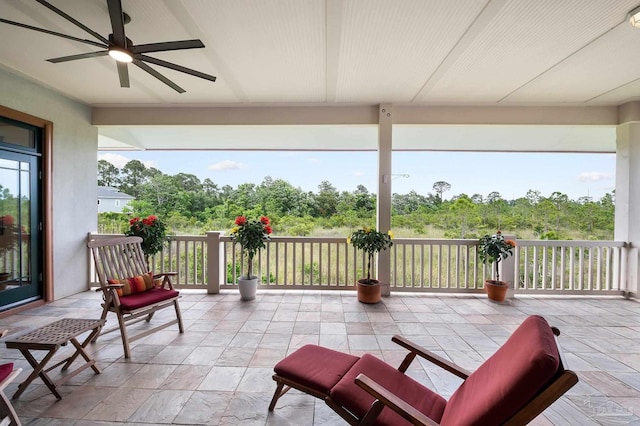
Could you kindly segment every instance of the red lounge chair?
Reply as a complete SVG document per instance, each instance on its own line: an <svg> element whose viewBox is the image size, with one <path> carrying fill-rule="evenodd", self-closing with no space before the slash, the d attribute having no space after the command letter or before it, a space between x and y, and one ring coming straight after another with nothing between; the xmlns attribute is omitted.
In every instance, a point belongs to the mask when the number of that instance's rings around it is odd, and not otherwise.
<svg viewBox="0 0 640 426"><path fill-rule="evenodd" d="M369 354L358 357L314 345L306 345L279 362L274 368L277 387L269 408L272 412L279 398L293 388L322 399L351 425L384 425L395 426L407 424L420 425L524 425L532 420L579 381L575 372L565 369L556 338L560 333L558 329L550 327L543 317L534 315L527 318L498 351L483 363L475 372L471 373L399 336L394 336L391 340L410 351L397 369ZM417 355L465 380L448 400L404 374Z"/></svg>

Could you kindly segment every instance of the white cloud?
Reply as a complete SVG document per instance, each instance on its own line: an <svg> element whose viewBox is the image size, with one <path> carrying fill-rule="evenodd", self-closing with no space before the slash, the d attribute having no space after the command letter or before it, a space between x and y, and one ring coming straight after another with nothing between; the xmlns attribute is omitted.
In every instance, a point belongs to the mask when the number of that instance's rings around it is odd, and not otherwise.
<svg viewBox="0 0 640 426"><path fill-rule="evenodd" d="M581 182L590 182L605 181L610 180L614 177L609 173L597 172L584 172L577 176L577 180Z"/></svg>
<svg viewBox="0 0 640 426"><path fill-rule="evenodd" d="M365 175L365 173L359 170L357 170L353 172L352 175L356 177L360 177Z"/></svg>
<svg viewBox="0 0 640 426"><path fill-rule="evenodd" d="M134 159L118 154L106 153L98 155L98 160L104 160L110 163L121 170L127 163ZM156 167L156 161L152 160L145 160L147 161L137 160L142 162L147 168Z"/></svg>
<svg viewBox="0 0 640 426"><path fill-rule="evenodd" d="M310 163L315 164L321 164L322 162L322 160L318 158L314 157L310 157L308 160Z"/></svg>
<svg viewBox="0 0 640 426"><path fill-rule="evenodd" d="M247 166L242 163L229 160L226 160L213 164L208 167L209 170L220 171L235 170L243 169Z"/></svg>

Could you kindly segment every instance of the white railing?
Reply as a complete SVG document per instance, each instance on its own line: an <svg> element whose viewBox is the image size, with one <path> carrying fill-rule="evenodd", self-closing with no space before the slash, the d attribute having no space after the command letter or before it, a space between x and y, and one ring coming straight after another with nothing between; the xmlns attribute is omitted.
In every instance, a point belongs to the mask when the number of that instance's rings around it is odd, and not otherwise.
<svg viewBox="0 0 640 426"><path fill-rule="evenodd" d="M519 240L516 249L516 274L519 284L518 292L527 293L619 294L626 288L622 285L626 280L627 245L623 242L607 241L555 241Z"/></svg>
<svg viewBox="0 0 640 426"><path fill-rule="evenodd" d="M502 279L518 283L514 288L515 294L621 294L625 280L627 249L624 242L606 241L562 241L518 240L515 255L502 262ZM353 289L356 281L365 276L366 260L362 252L357 251L342 238L274 237L254 259L254 273L260 277L260 289ZM478 261L477 240L427 239L396 238L389 253L391 270L390 289L394 291L445 292L482 292L484 280L490 278L491 268ZM211 232L204 236L173 236L168 246L152 259L152 270L170 270L178 273L174 281L179 288L206 288L211 292L216 292L221 288L236 288L237 277L243 273L245 261L239 248L229 237L217 232ZM94 235L90 238L103 238L109 235ZM92 284L96 282L95 275L91 269ZM371 269L375 275L375 264Z"/></svg>

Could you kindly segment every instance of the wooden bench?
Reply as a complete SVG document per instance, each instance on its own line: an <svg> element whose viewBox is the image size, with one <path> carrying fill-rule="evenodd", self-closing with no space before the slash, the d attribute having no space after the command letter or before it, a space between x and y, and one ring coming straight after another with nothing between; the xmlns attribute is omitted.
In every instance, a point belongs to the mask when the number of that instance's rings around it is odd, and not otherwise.
<svg viewBox="0 0 640 426"><path fill-rule="evenodd" d="M92 253L100 285L99 291L103 292L103 310L101 318L106 320L109 311L116 315L119 326L105 329L100 335L119 330L122 336L125 358L131 358L131 342L173 325L177 324L180 334L184 332L181 313L178 301L180 297L179 291L174 289L170 278L176 273L168 272L154 274L149 271L141 246L142 238L134 236L91 240L88 245ZM150 321L157 310L174 307L176 317L150 328L136 329L133 335L129 336L128 327L143 320Z"/></svg>

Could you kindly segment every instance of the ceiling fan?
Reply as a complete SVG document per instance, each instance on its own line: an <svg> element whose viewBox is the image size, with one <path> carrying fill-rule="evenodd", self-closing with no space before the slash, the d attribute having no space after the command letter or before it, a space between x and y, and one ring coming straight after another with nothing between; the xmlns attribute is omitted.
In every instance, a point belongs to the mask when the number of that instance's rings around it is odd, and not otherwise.
<svg viewBox="0 0 640 426"><path fill-rule="evenodd" d="M99 47L105 49L100 51L48 59L49 62L56 63L103 56L110 56L115 59L121 87L130 87L127 63L132 63L180 93L184 93L186 91L148 65L150 63L215 82L216 77L186 67L145 55L147 53L177 50L201 48L205 47L201 40L197 39L134 45L132 41L126 37L124 25L130 21L130 17L122 11L121 0L107 0L108 9L112 30L107 39L51 4L44 0L35 0L68 21L95 37L99 42L80 38L0 18L0 22Z"/></svg>

